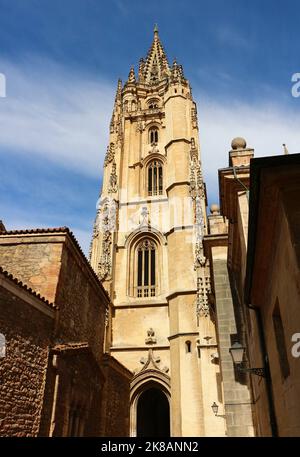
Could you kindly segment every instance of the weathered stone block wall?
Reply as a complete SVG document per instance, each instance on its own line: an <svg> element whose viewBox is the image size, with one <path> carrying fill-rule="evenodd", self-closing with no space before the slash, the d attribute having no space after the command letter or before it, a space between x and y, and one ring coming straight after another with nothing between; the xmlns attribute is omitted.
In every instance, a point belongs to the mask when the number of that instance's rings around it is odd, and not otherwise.
<svg viewBox="0 0 300 457"><path fill-rule="evenodd" d="M227 436L253 436L253 426L250 393L248 389L245 376L235 371L229 350L237 333L235 317L230 286L227 267L227 259L226 248L213 248L213 276L216 301L217 323L219 345L221 369L223 382L225 411L226 416ZM222 250L224 251L222 256Z"/></svg>
<svg viewBox="0 0 300 457"><path fill-rule="evenodd" d="M56 338L62 341L88 341L100 361L103 348L105 313L105 297L101 292L101 286L89 271L89 266L67 233L39 234L25 235L0 235L0 265L10 273L50 301L56 303L60 307Z"/></svg>
<svg viewBox="0 0 300 457"><path fill-rule="evenodd" d="M57 338L63 341L87 341L99 363L102 357L104 340L105 324L105 305L103 295L101 298L101 288L83 267L76 255L70 247L65 245L63 251L61 261L61 270L56 299L56 304L60 307Z"/></svg>
<svg viewBox="0 0 300 457"><path fill-rule="evenodd" d="M129 436L129 416L130 394L130 381L131 375L129 371L125 369L122 365L110 356L104 355L103 369L106 380L103 393L104 399L102 406L102 418L101 436L124 437Z"/></svg>
<svg viewBox="0 0 300 457"><path fill-rule="evenodd" d="M17 236L0 235L0 265L15 277L20 280L47 299L51 302L55 301L56 290L60 267L60 262L62 250L62 242L54 243L50 236Z"/></svg>
<svg viewBox="0 0 300 457"><path fill-rule="evenodd" d="M49 340L53 329L53 319L4 289L0 286L0 332L6 336L6 357L0 359L0 436L37 436L39 428L43 399L47 365Z"/></svg>
<svg viewBox="0 0 300 457"><path fill-rule="evenodd" d="M76 411L81 424L75 436L100 436L100 426L102 414L101 404L102 398L104 378L100 369L89 350L68 353L68 350L64 353L57 354L57 361L55 366L53 366L53 353L50 354L45 397L45 401L43 407L42 421L39 436L72 436L70 422L70 412L72 409ZM58 388L56 401L53 393L56 380ZM50 420L54 410L54 421Z"/></svg>

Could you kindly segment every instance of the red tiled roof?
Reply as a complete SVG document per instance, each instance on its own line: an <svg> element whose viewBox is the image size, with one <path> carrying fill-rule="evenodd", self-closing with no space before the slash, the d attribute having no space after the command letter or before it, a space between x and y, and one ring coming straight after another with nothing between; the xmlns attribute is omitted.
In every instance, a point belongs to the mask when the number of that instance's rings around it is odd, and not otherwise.
<svg viewBox="0 0 300 457"><path fill-rule="evenodd" d="M62 232L67 232L71 233L68 227L57 227L55 228L36 228L30 229L10 230L4 230L0 231L0 234L26 234L43 233Z"/></svg>
<svg viewBox="0 0 300 457"><path fill-rule="evenodd" d="M88 342L68 342L70 343L66 343L58 344L52 347L51 349L56 352L61 352L78 351L82 350L80 351L90 350L90 348Z"/></svg>
<svg viewBox="0 0 300 457"><path fill-rule="evenodd" d="M110 303L110 297L108 293L105 289L84 253L78 241L72 231L68 227L64 226L65 227L47 228L36 228L32 229L14 230L10 230L0 231L0 235L17 235L28 234L59 233L59 232L66 233L70 236L72 240L81 254L90 271L96 280L101 286L104 294L107 298Z"/></svg>
<svg viewBox="0 0 300 457"><path fill-rule="evenodd" d="M55 310L59 309L58 306L53 303L49 302L46 298L42 297L39 293L36 292L21 281L16 278L11 274L0 266L0 274L1 274L6 278L13 282L17 285L24 290L37 298L51 308Z"/></svg>

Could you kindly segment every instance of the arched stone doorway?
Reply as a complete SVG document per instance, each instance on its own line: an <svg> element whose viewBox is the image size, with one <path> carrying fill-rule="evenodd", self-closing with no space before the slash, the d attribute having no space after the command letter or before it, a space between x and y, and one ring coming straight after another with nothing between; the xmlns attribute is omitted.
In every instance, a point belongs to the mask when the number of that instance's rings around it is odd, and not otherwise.
<svg viewBox="0 0 300 457"><path fill-rule="evenodd" d="M168 399L163 391L156 387L151 387L141 393L138 399L137 408L137 437L170 437L170 411Z"/></svg>
<svg viewBox="0 0 300 457"><path fill-rule="evenodd" d="M139 436L172 436L171 420L170 383L170 377L165 373L156 369L146 369L136 374L131 383L130 427L130 436L134 437ZM156 423L160 426L152 426L151 423ZM165 419L162 421L157 417L160 416Z"/></svg>

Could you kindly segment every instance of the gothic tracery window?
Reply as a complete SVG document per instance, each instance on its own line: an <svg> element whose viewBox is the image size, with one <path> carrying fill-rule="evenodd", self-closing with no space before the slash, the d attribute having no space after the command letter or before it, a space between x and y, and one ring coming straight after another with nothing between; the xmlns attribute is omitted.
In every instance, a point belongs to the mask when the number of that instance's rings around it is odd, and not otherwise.
<svg viewBox="0 0 300 457"><path fill-rule="evenodd" d="M151 99L148 103L148 108L151 109L157 109L158 107L158 100L156 99Z"/></svg>
<svg viewBox="0 0 300 457"><path fill-rule="evenodd" d="M162 163L158 160L153 160L148 166L148 195L151 196L162 195L163 191L163 168Z"/></svg>
<svg viewBox="0 0 300 457"><path fill-rule="evenodd" d="M137 274L137 297L152 297L156 295L157 282L156 261L156 246L155 242L149 239L143 239L138 245L136 250Z"/></svg>
<svg viewBox="0 0 300 457"><path fill-rule="evenodd" d="M150 144L157 143L158 143L158 128L156 127L152 127L149 131L149 140Z"/></svg>

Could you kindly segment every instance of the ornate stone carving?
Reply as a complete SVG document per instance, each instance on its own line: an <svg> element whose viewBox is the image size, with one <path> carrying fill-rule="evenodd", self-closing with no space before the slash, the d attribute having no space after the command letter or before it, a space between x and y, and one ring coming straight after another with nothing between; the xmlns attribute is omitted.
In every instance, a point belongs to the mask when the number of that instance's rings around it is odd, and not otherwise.
<svg viewBox="0 0 300 457"><path fill-rule="evenodd" d="M140 217L140 227L148 227L150 225L150 221L149 212L147 208L148 207L142 207L142 209Z"/></svg>
<svg viewBox="0 0 300 457"><path fill-rule="evenodd" d="M108 145L107 150L104 162L104 166L106 167L109 163L113 161L115 156L115 147L114 143L111 142L109 146Z"/></svg>
<svg viewBox="0 0 300 457"><path fill-rule="evenodd" d="M197 196L195 204L195 234L196 238L195 247L195 260L194 267L195 271L199 266L205 267L206 259L204 255L203 247L204 225L204 219L202 209L202 202L201 198Z"/></svg>
<svg viewBox="0 0 300 457"><path fill-rule="evenodd" d="M149 330L148 328L147 334L147 338L145 339L145 343L148 344L156 344L155 332L154 331L151 327Z"/></svg>
<svg viewBox="0 0 300 457"><path fill-rule="evenodd" d="M108 279L111 275L112 262L111 261L111 254L112 234L108 231L107 231L103 234L102 247L102 252L98 268L98 275L101 280L106 279Z"/></svg>
<svg viewBox="0 0 300 457"><path fill-rule="evenodd" d="M100 261L98 265L98 275L101 280L109 279L111 275L112 263L112 257L111 253L112 247L112 234L115 230L116 226L117 204L115 200L111 198L106 198L102 203L99 214L99 230L101 230L103 234Z"/></svg>
<svg viewBox="0 0 300 457"><path fill-rule="evenodd" d="M110 124L110 133L114 133L115 129L115 116L113 112Z"/></svg>
<svg viewBox="0 0 300 457"><path fill-rule="evenodd" d="M197 111L196 106L194 106L191 110L191 115L192 127L194 128L198 128L198 126Z"/></svg>
<svg viewBox="0 0 300 457"><path fill-rule="evenodd" d="M133 65L130 69L130 71L128 77L127 83L132 83L134 84L136 82L135 71L134 72L134 68Z"/></svg>
<svg viewBox="0 0 300 457"><path fill-rule="evenodd" d="M144 123L140 120L138 120L136 128L136 132L141 133L142 133L144 129L143 124Z"/></svg>
<svg viewBox="0 0 300 457"><path fill-rule="evenodd" d="M208 317L210 312L209 302L208 297L208 295L211 291L210 281L210 277L204 273L204 268L197 279L197 294L196 311L197 317L201 316Z"/></svg>
<svg viewBox="0 0 300 457"><path fill-rule="evenodd" d="M203 180L202 175L201 166L198 155L198 151L196 147L194 138L191 138L190 164L190 194L193 200L198 196L205 199L205 193Z"/></svg>
<svg viewBox="0 0 300 457"><path fill-rule="evenodd" d="M116 130L118 143L120 145L122 145L123 141L123 131L122 126L121 117L119 114L118 119L116 126Z"/></svg>
<svg viewBox="0 0 300 457"><path fill-rule="evenodd" d="M176 82L183 83L186 81L184 76L183 69L182 65L178 65L178 64L175 58L171 69L171 74L170 78L172 82Z"/></svg>
<svg viewBox="0 0 300 457"><path fill-rule="evenodd" d="M157 146L157 143L152 143L151 146L151 148L148 153L151 154L155 153L159 153L159 150Z"/></svg>
<svg viewBox="0 0 300 457"><path fill-rule="evenodd" d="M144 356L140 360L140 364L144 366L140 369L139 369L134 370L135 375L136 374L143 372L147 370L154 370L159 371L164 373L168 373L169 369L166 365L162 369L159 364L161 363L161 357L158 355L154 355L153 348L149 347L148 351L148 355L147 360ZM155 333L152 327L147 330L147 337L145 341L146 344L150 344L152 345L156 343Z"/></svg>
<svg viewBox="0 0 300 457"><path fill-rule="evenodd" d="M141 58L139 62L138 79L140 83L143 83L144 81L145 62L143 58Z"/></svg>
<svg viewBox="0 0 300 457"><path fill-rule="evenodd" d="M205 265L206 260L203 253L203 244L202 242L204 234L204 230L205 222L203 212L203 202L205 198L205 192L201 169L201 165L199 161L197 147L196 149L195 139L191 137L190 165L190 194L194 204L195 218L194 228L195 232L195 262L194 266L195 270L199 267Z"/></svg>
<svg viewBox="0 0 300 457"><path fill-rule="evenodd" d="M116 165L115 161L113 161L112 168L110 176L108 192L109 194L117 192L118 188L117 179L116 169Z"/></svg>

